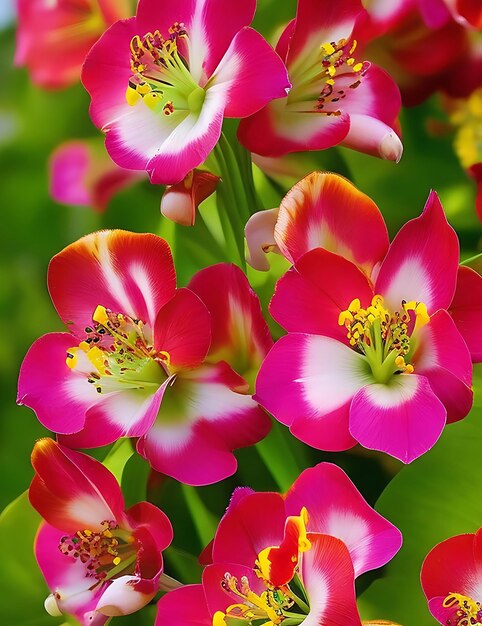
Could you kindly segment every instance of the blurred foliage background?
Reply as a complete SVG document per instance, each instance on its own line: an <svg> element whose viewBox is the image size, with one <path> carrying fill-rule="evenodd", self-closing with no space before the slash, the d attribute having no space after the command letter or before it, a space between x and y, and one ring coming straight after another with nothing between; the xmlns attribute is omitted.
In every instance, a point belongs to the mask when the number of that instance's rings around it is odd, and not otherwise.
<svg viewBox="0 0 482 626"><path fill-rule="evenodd" d="M0 93L0 155L1 191L0 300L2 337L0 343L1 416L0 495L2 508L26 490L32 477L29 456L35 439L47 434L29 409L15 405L17 376L20 364L30 344L43 333L62 329L46 289L46 269L51 257L74 240L98 228L123 228L141 232L150 231L166 237L173 247L180 284L185 284L197 269L221 260L203 245L203 234L199 225L193 228L175 227L160 215L159 206L162 188L150 186L147 180L117 195L103 215L88 208L59 206L48 195L48 161L50 153L64 140L99 136L88 116L89 98L80 84L64 91L44 92L30 84L27 72L13 67L15 25L11 0L1 0L0 67L2 86ZM400 472L380 501L380 510L404 531L406 547L388 569L388 574L363 594L361 606L367 616L397 620L406 626L431 624L419 586L417 570L428 549L449 535L474 530L482 523L480 495L482 463L479 450L482 436L481 392L471 418L448 428L436 449ZM393 235L404 222L420 213L431 187L439 192L448 217L460 236L463 259L480 251L481 228L474 211L475 186L466 176L454 154L451 136L433 137L427 131L427 121L443 117L437 96L418 107L403 111L401 118L405 153L399 166L343 149L333 149L306 159L306 173L317 167L341 172L377 202ZM357 448L345 454L318 453L290 437L288 453L285 428L277 427L260 449L238 451L239 472L219 485L189 490L172 481L149 480L149 497L170 515L175 527L174 547L167 555L168 572L186 582L200 574L195 558L211 536L215 521L221 516L235 485L250 485L260 490L286 487L299 470L322 460L334 460L344 468L370 503L374 504L389 481L400 469L399 462ZM31 543L38 520L23 498L4 515L0 532L0 550L6 559L0 573L4 622L33 626L62 623L43 612L42 603L47 591L34 563ZM124 447L110 456L119 476L127 458L123 480L130 500L145 498L143 479L149 474L145 463ZM295 12L295 0L260 0L255 26L270 39ZM274 282L283 269L278 261L268 275L249 270L249 276L266 309ZM278 205L283 191L258 172L256 178L265 209ZM277 446L280 451L279 476L270 475L261 460L263 446ZM152 624L153 607L148 607L141 615L114 621L136 624ZM207 201L201 212L217 231L212 207ZM368 577L358 582L361 592L372 579ZM94 455L103 459L109 450L100 449ZM455 488L458 500L445 501Z"/></svg>

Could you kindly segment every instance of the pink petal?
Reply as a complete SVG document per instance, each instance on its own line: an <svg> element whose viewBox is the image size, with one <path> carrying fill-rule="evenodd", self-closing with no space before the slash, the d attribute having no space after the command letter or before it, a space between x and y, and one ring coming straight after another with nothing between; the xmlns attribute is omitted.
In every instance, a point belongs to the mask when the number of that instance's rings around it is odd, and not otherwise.
<svg viewBox="0 0 482 626"><path fill-rule="evenodd" d="M302 256L296 263L278 282L269 309L272 317L289 332L305 332L329 336L346 343L347 332L345 327L338 324L339 313L348 308L353 299L359 298L363 306L369 306L373 297L373 292L365 275L353 263L338 255L321 248L316 248Z"/></svg>
<svg viewBox="0 0 482 626"><path fill-rule="evenodd" d="M309 532L330 535L342 540L349 550L356 576L372 569L378 568L386 564L400 548L402 540L399 530L369 506L355 486L340 468L330 463L321 463L302 472L288 492L285 501L287 515L298 515L303 506L307 508L309 516L307 528Z"/></svg>
<svg viewBox="0 0 482 626"><path fill-rule="evenodd" d="M158 580L152 582L144 580L136 576L127 575L114 579L99 599L95 610L109 617L127 615L139 610L148 604L156 594L158 590Z"/></svg>
<svg viewBox="0 0 482 626"><path fill-rule="evenodd" d="M227 608L233 604L239 603L240 599L237 595L232 592L227 592L221 587L221 583L224 579L226 573L236 577L239 582L242 577L246 577L250 588L255 593L259 595L266 589L262 581L256 575L253 569L254 563L249 568L231 561L207 566L204 570L202 580L208 608L211 615L213 615L218 611L225 612Z"/></svg>
<svg viewBox="0 0 482 626"><path fill-rule="evenodd" d="M448 223L439 200L435 192L431 192L421 216L410 221L404 225L395 238L381 267L375 286L375 292L383 295L392 310L398 310L402 300L424 302L430 314L440 308L448 308L454 295L459 257L459 246L456 233Z"/></svg>
<svg viewBox="0 0 482 626"><path fill-rule="evenodd" d="M427 378L434 393L443 403L447 410L447 421L452 422L465 417L470 410L473 402L472 381L472 364L470 354L462 337L447 311L441 310L431 317L430 322L417 332L416 340L419 344L413 359L417 374L422 375Z"/></svg>
<svg viewBox="0 0 482 626"><path fill-rule="evenodd" d="M349 403L358 390L371 381L366 372L366 362L362 356L335 339L321 336L294 333L283 337L277 341L262 365L257 380L255 399L281 422L292 427L293 432L299 428L303 433L303 442L321 449L336 450L344 450L355 444L348 431L348 421ZM325 419L328 423L325 427Z"/></svg>
<svg viewBox="0 0 482 626"><path fill-rule="evenodd" d="M212 617L207 607L206 600L202 584L196 585L186 585L178 589L176 589L163 596L159 601L157 607L157 614L155 626L164 626L167 624L174 624L177 626L212 626Z"/></svg>
<svg viewBox="0 0 482 626"><path fill-rule="evenodd" d="M380 211L374 202L343 177L325 172L313 172L294 186L282 200L275 228L275 240L280 250L288 260L294 263L305 253L314 248L321 247L345 257L357 265L370 277L373 268L382 261L388 249L389 243L387 229Z"/></svg>
<svg viewBox="0 0 482 626"><path fill-rule="evenodd" d="M394 130L389 126L383 122L373 117L366 115L350 114L350 130L342 143L346 147L378 157L398 163L402 157L403 151L403 145L400 139Z"/></svg>
<svg viewBox="0 0 482 626"><path fill-rule="evenodd" d="M22 364L19 377L17 403L27 405L34 410L40 422L50 430L67 434L77 432L84 426L86 411L99 401L99 395L83 373L74 371L66 365L67 350L73 347L79 340L67 333L51 333L39 338L30 348Z"/></svg>
<svg viewBox="0 0 482 626"><path fill-rule="evenodd" d="M277 248L274 238L274 230L278 217L279 209L273 209L260 211L252 215L246 224L245 231L245 236L248 250L246 256L247 262L255 269L262 271L269 271L270 265L266 257L266 253Z"/></svg>
<svg viewBox="0 0 482 626"><path fill-rule="evenodd" d="M354 572L350 555L344 543L335 537L310 533L308 536L311 543L311 549L303 554L300 575L306 590L310 606L310 611L308 615L303 621L304 626L361 626L361 621L357 610L354 580Z"/></svg>
<svg viewBox="0 0 482 626"><path fill-rule="evenodd" d="M405 463L409 463L426 452L435 444L443 430L446 420L446 410L443 404L434 394L426 378L413 374L403 374L393 377L389 384L371 384L360 390L353 399L350 410L350 434L364 447L386 452Z"/></svg>
<svg viewBox="0 0 482 626"><path fill-rule="evenodd" d="M452 303L449 310L459 331L462 335L471 353L472 359L475 363L482 361L482 277L476 272L469 267L460 266L458 270L456 290Z"/></svg>
<svg viewBox="0 0 482 626"><path fill-rule="evenodd" d="M480 537L480 531L476 534L465 534L451 537L435 546L429 553L423 563L421 573L421 581L424 592L428 600L438 597L444 599L451 593L457 593L468 596L477 601L481 599L482 577L482 562L480 550L476 550L476 536ZM434 615L438 620L438 615ZM432 604L430 608L432 612Z"/></svg>
<svg viewBox="0 0 482 626"><path fill-rule="evenodd" d="M209 362L215 362L222 360L228 362L239 374L248 379L254 378L263 359L270 349L273 343L270 332L263 316L258 296L251 287L244 273L234 264L218 264L202 270L193 277L188 287L201 298L211 315L212 337L209 353ZM223 288L219 289L220 284Z"/></svg>
<svg viewBox="0 0 482 626"><path fill-rule="evenodd" d="M327 42L337 42L341 39L349 39L357 18L363 10L360 0L340 0L335 3L329 3L321 12L318 0L299 0L297 9L295 30L290 42L287 63L291 73L294 63L300 64L309 62L311 56L317 53L320 45Z"/></svg>
<svg viewBox="0 0 482 626"><path fill-rule="evenodd" d="M279 545L283 538L286 515L285 506L282 496L276 493L264 493L260 492L247 495L230 507L220 522L215 536L212 553L212 559L213 563L233 562L253 568L259 553L267 547ZM294 514L299 515L300 510Z"/></svg>
<svg viewBox="0 0 482 626"><path fill-rule="evenodd" d="M87 626L88 621L87 614L94 610L98 600L106 586L102 585L93 590L89 589L92 579L87 578L85 566L80 560L63 554L58 547L63 536L62 532L44 522L40 527L35 542L35 555L43 575L51 592L59 595L57 603L61 611L75 615L83 626Z"/></svg>
<svg viewBox="0 0 482 626"><path fill-rule="evenodd" d="M286 97L288 91L291 86L286 69L282 61L260 34L250 28L245 28L236 34L227 51L209 82L209 90L223 90L227 94L225 113L225 117L242 118L254 114L273 99Z"/></svg>
<svg viewBox="0 0 482 626"><path fill-rule="evenodd" d="M250 151L263 156L272 157L278 157L289 153L310 150L322 150L340 144L349 131L349 114L342 114L338 116L328 116L319 114L315 112L299 112L286 109L286 100L276 100L252 116L241 121L238 132L238 140Z"/></svg>
<svg viewBox="0 0 482 626"><path fill-rule="evenodd" d="M254 16L256 5L255 0L237 0L228 4L223 0L176 0L176 2L159 4L158 0L143 0L139 3L137 14L139 36L157 29L167 38L169 28L176 22L184 23L189 36L188 53L189 68L196 81L205 79L213 73L236 35L242 28L250 24Z"/></svg>
<svg viewBox="0 0 482 626"><path fill-rule="evenodd" d="M202 170L194 169L177 185L168 186L165 190L161 200L160 210L163 215L169 219L184 226L190 226L194 225L198 206L207 198L214 193L220 178L210 172Z"/></svg>
<svg viewBox="0 0 482 626"><path fill-rule="evenodd" d="M231 450L254 444L266 435L270 426L269 419L249 396L234 390L245 390L246 384L243 379L233 372L226 363L221 362L215 365L206 365L194 370L184 372L175 379L173 385L167 389L157 420L147 434L139 440L137 448L139 453L148 459L154 469L189 484L196 485L208 484L219 481L235 472L237 463Z"/></svg>
<svg viewBox="0 0 482 626"><path fill-rule="evenodd" d="M168 517L156 506L149 502L140 502L126 510L126 519L129 526L133 529L137 529L140 527L145 527L155 541L157 551L161 552L169 546L173 537L173 529Z"/></svg>
<svg viewBox="0 0 482 626"><path fill-rule="evenodd" d="M167 352L170 357L170 364L175 368L196 367L202 363L209 349L211 338L211 316L208 310L199 297L189 289L178 289L175 296L161 309L156 319L154 330L154 346L157 351Z"/></svg>
<svg viewBox="0 0 482 626"><path fill-rule="evenodd" d="M65 532L76 532L80 529L87 528L94 530L100 529L103 520L118 521L124 517L124 502L120 488L114 476L99 462L86 455L70 450L45 437L37 442L32 453L32 464L36 473L29 492L29 497L32 505L48 523Z"/></svg>
<svg viewBox="0 0 482 626"><path fill-rule="evenodd" d="M51 187L50 192L52 196L57 202L72 205L90 206L91 202L91 197L88 189L86 185L86 177L89 169L90 157L88 146L84 142L78 141L73 141L66 143L60 145L52 155L50 161L51 180L50 185Z"/></svg>
<svg viewBox="0 0 482 626"><path fill-rule="evenodd" d="M61 442L70 447L81 448L89 448L102 446L112 443L122 437L139 437L146 433L156 419L165 392L172 379L168 378L154 393L144 390L131 390L114 392L100 395L101 401L87 411L85 424L80 432L70 435L65 435L59 438Z"/></svg>
<svg viewBox="0 0 482 626"><path fill-rule="evenodd" d="M55 306L64 323L71 324L75 333L81 337L85 336L84 327L91 325L93 313L98 305L143 321L152 329L159 310L175 295L175 272L169 245L161 238L151 234L141 234L118 230L98 232L85 236L54 256L49 266L48 279L49 290Z"/></svg>

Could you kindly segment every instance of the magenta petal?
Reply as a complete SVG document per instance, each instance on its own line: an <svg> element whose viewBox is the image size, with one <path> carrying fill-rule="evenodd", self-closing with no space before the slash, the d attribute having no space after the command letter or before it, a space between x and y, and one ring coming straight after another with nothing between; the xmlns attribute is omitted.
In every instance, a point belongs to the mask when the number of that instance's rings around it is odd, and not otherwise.
<svg viewBox="0 0 482 626"><path fill-rule="evenodd" d="M202 363L209 349L211 338L211 315L201 300L194 292L186 288L177 290L175 295L160 311L156 319L154 330L154 346L157 351L168 352L170 364L175 368L194 367Z"/></svg>
<svg viewBox="0 0 482 626"><path fill-rule="evenodd" d="M264 493L260 492L247 495L239 500L235 505L230 507L220 522L215 536L212 553L212 562L219 563L232 561L252 568L259 553L268 546L279 546L283 538L286 516L285 506L282 495L275 493ZM299 515L300 511L293 514Z"/></svg>
<svg viewBox="0 0 482 626"><path fill-rule="evenodd" d="M482 361L482 277L475 271L467 267L462 266L458 269L456 290L452 303L449 310L459 331L462 335L471 353L472 358L474 362L478 362Z"/></svg>
<svg viewBox="0 0 482 626"><path fill-rule="evenodd" d="M141 320L152 328L160 308L175 295L175 271L169 246L166 241L152 234L142 234L119 230L97 232L86 236L67 247L53 258L49 265L48 278L49 290L56 309L64 323L71 323L74 332L83 338L85 334L84 327L92 324L92 316L97 306L101 305L117 313L122 313Z"/></svg>
<svg viewBox="0 0 482 626"><path fill-rule="evenodd" d="M130 507L126 512L126 519L131 528L136 529L140 527L145 527L155 541L156 548L159 552L167 548L171 543L173 536L173 530L169 518L157 507L149 502L140 502Z"/></svg>
<svg viewBox="0 0 482 626"><path fill-rule="evenodd" d="M116 521L122 520L124 513L124 502L120 488L114 476L99 462L85 455L68 449L47 438L37 441L32 454L32 463L36 473L29 491L29 498L32 505L48 523L66 532L76 532L81 528L100 529L103 520Z"/></svg>
<svg viewBox="0 0 482 626"><path fill-rule="evenodd" d="M369 306L373 297L373 292L366 277L356 265L340 256L321 248L317 248L304 254L286 274L278 281L274 295L270 303L270 312L274 319L289 332L301 332L325 335L346 343L346 328L337 324L340 312L346 310L353 299L359 298L363 306Z"/></svg>
<svg viewBox="0 0 482 626"><path fill-rule="evenodd" d="M383 295L392 310L398 310L402 300L422 302L427 306L428 312L432 313L441 308L448 309L454 295L459 257L459 245L456 233L447 221L443 209L436 193L431 192L421 216L410 221L404 225L395 238L381 267L376 281L375 292Z"/></svg>
<svg viewBox="0 0 482 626"><path fill-rule="evenodd" d="M355 571L355 576L384 565L391 559L401 546L402 538L399 530L369 506L355 486L341 468L329 463L323 463L303 471L285 496L286 515L298 515L303 506L307 508L309 516L307 531L331 535L343 541L349 550Z"/></svg>
<svg viewBox="0 0 482 626"><path fill-rule="evenodd" d="M472 364L470 354L466 345L454 322L446 311L440 310L431 317L430 322L417 332L416 338L419 343L413 359L417 373L427 378L434 393L443 403L447 410L447 421L451 422L464 418L470 410L473 402L472 379Z"/></svg>
<svg viewBox="0 0 482 626"><path fill-rule="evenodd" d="M21 366L18 387L18 395L17 402L28 406L35 411L40 422L47 428L53 431L68 434L77 432L84 426L86 410L99 401L99 396L92 385L88 383L85 374L75 372L66 365L67 351L78 343L78 339L67 333L51 333L39 338L30 348Z"/></svg>
<svg viewBox="0 0 482 626"><path fill-rule="evenodd" d="M306 590L310 605L310 611L307 617L302 622L304 626L361 626L361 622L358 612L355 591L353 565L348 551L344 543L335 537L310 533L308 536L311 543L311 549L303 554L300 575Z"/></svg>
<svg viewBox="0 0 482 626"><path fill-rule="evenodd" d="M219 89L225 91L227 95L225 113L225 117L242 118L254 114L273 99L286 97L288 91L291 86L285 66L279 57L260 34L251 28L244 28L234 37L226 53L211 79L209 88Z"/></svg>
<svg viewBox="0 0 482 626"><path fill-rule="evenodd" d="M43 522L40 527L35 542L35 555L43 575L51 592L58 594L57 604L62 612L70 613L76 616L83 626L87 626L87 618L86 613L93 611L105 587L101 585L94 590L89 590L91 580L85 577L85 565L78 559L64 555L58 548L60 542L65 533Z"/></svg>
<svg viewBox="0 0 482 626"><path fill-rule="evenodd" d="M212 617L207 607L203 586L200 584L196 585L186 585L178 589L172 591L162 597L157 604L157 614L155 626L166 626L166 624L172 624L178 626L212 626Z"/></svg>
<svg viewBox="0 0 482 626"><path fill-rule="evenodd" d="M213 615L218 611L225 612L227 608L233 604L238 603L240 599L237 595L231 592L227 592L221 587L221 583L224 579L226 573L236 577L239 581L244 575L247 579L250 589L259 595L266 590L264 583L256 575L253 568L254 564L249 568L231 561L207 566L203 573L203 585L209 612Z"/></svg>
<svg viewBox="0 0 482 626"><path fill-rule="evenodd" d="M435 444L442 432L446 421L446 410L443 404L434 394L426 378L412 374L403 374L392 378L389 384L371 384L360 390L353 399L350 411L350 433L364 447L386 452L405 463L409 463L426 452Z"/></svg>
<svg viewBox="0 0 482 626"><path fill-rule="evenodd" d="M299 423L305 422L306 426L303 430L305 443L325 449L346 449L354 444L348 431L347 416L349 403L358 390L370 381L366 369L365 358L342 343L328 337L294 333L283 337L277 341L261 366L257 381L255 398L281 422L297 430ZM328 424L324 425L327 417Z"/></svg>

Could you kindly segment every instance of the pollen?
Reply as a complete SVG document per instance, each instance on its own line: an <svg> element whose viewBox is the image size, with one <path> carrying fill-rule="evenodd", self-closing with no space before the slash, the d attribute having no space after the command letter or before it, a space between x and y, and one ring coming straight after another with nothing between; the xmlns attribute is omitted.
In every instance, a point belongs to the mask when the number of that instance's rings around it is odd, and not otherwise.
<svg viewBox="0 0 482 626"><path fill-rule="evenodd" d="M481 603L470 598L470 597L455 593L450 593L444 600L442 606L446 609L453 609L454 613L447 621L447 626L472 626L482 623L482 610Z"/></svg>

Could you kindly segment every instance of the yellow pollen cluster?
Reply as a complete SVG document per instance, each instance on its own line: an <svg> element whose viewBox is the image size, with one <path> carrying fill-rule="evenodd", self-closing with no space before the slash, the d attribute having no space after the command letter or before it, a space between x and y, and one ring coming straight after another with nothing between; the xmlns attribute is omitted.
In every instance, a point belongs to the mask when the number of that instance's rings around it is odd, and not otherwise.
<svg viewBox="0 0 482 626"><path fill-rule="evenodd" d="M461 163L464 168L468 168L477 163L482 162L482 87L472 93L468 99L460 100L455 101L452 105L453 109L450 119L451 123L457 128L454 144L455 150Z"/></svg>
<svg viewBox="0 0 482 626"><path fill-rule="evenodd" d="M482 623L482 612L481 603L473 600L469 597L456 593L450 593L444 600L442 606L449 609L452 608L454 611L454 615L447 620L447 626L472 626Z"/></svg>
<svg viewBox="0 0 482 626"><path fill-rule="evenodd" d="M367 308L362 308L360 300L356 298L349 304L348 308L339 314L338 324L347 328L347 337L351 346L358 349L365 354L379 353L381 363L385 360L389 353L395 353L394 363L398 370L405 373L411 373L415 370L410 363L406 363L405 357L410 351L410 337L411 311L415 314L414 327L420 327L427 323L429 319L426 307L423 303L413 301L409 302L401 301L401 311L391 313L384 305L384 298L380 295L375 295Z"/></svg>
<svg viewBox="0 0 482 626"><path fill-rule="evenodd" d="M353 40L349 48L346 39L341 39L337 43L333 42L323 43L320 47L322 74L322 79L324 79L324 85L322 90L319 95L316 106L316 110L326 115L340 115L340 110L326 110L326 104L336 103L346 97L346 89L335 90L335 84L336 76L351 74L355 74L355 79L352 83L348 85L348 89L354 89L358 87L364 74L368 68L368 64L364 62L356 62L355 58L352 56L357 46L357 41Z"/></svg>

